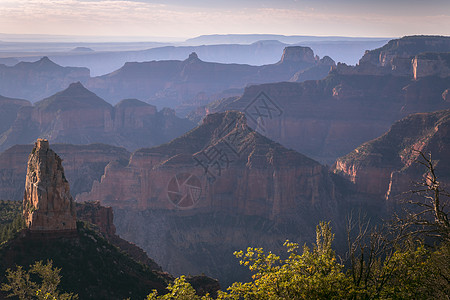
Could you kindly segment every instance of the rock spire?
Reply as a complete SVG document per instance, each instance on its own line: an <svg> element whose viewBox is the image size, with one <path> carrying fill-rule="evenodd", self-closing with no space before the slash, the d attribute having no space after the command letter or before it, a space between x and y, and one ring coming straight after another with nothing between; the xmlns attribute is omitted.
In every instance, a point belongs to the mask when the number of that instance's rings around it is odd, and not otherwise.
<svg viewBox="0 0 450 300"><path fill-rule="evenodd" d="M23 204L23 213L26 224L29 229L33 231L47 231L76 230L76 216L75 205L70 192L69 184L65 177L61 159L54 151L50 149L48 140L44 139L38 139L28 159L27 171Z"/></svg>

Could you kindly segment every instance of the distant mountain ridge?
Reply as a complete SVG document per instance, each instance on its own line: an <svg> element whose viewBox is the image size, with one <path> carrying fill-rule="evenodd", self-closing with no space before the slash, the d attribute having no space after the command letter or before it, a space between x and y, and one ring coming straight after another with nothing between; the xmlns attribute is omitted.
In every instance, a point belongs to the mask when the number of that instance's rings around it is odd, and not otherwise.
<svg viewBox="0 0 450 300"><path fill-rule="evenodd" d="M211 35L203 35L186 40L186 44L230 44L234 43L239 44L248 44L263 40L276 40L283 43L292 44L304 42L331 41L374 41L385 40L388 38L375 38L355 37L333 36L314 36L292 35L261 34L213 34Z"/></svg>
<svg viewBox="0 0 450 300"><path fill-rule="evenodd" d="M114 103L123 98L136 98L148 101L159 106L175 107L185 101L193 101L200 96L208 98L209 95L233 88L242 88L249 84L269 82L286 81L290 80L294 74L299 71L326 65L330 67L334 65L334 61L330 59L322 60L315 56L312 50L307 47L293 46L284 48L282 57L278 63L260 66L253 66L241 64L224 64L201 61L196 53L191 53L188 59L181 61L157 61L138 63L127 63L121 68L112 73L102 76L93 78L87 83L87 87L109 102ZM329 70L321 69L322 77L326 76Z"/></svg>
<svg viewBox="0 0 450 300"><path fill-rule="evenodd" d="M125 147L131 150L146 146L157 145L170 140L192 128L193 124L189 121L178 118L173 110L167 109L158 112L155 107L138 100L125 100L114 107L87 89L80 82L72 84L64 90L50 97L38 102L33 106L23 106L17 110L17 116L8 129L0 134L0 149L5 149L16 144L27 144L39 137L46 138L52 142L79 144L102 143Z"/></svg>
<svg viewBox="0 0 450 300"><path fill-rule="evenodd" d="M90 76L90 72L88 68L72 67L63 67L54 63L47 57L43 57L34 63L24 62L20 62L13 66L0 65L0 94L9 97L36 100L43 98L59 91L64 87L74 82L87 80Z"/></svg>
<svg viewBox="0 0 450 300"><path fill-rule="evenodd" d="M334 61L330 58L321 61L308 47L293 46L284 48L283 55L297 53L301 59L290 59L286 61L282 58L278 63L259 66L253 66L246 64L229 64L206 62L200 60L195 52L191 53L185 61L170 60L143 62L128 62L116 71L99 77L90 77L88 68L61 67L46 57L32 63L21 62L11 67L0 65L0 78L8 78L0 83L0 94L10 97L23 98L36 101L60 91L71 83L79 81L108 102L114 104L125 98L136 98L156 105L160 108L167 107L175 108L179 105L190 103L194 106L197 101L207 102L213 96L225 90L242 88L249 84L276 81L288 81L297 72L315 67L314 77L325 77L329 70L326 66L334 66ZM308 79L307 72L301 79ZM296 49L302 49L303 53L299 53ZM279 43L270 42L278 47Z"/></svg>

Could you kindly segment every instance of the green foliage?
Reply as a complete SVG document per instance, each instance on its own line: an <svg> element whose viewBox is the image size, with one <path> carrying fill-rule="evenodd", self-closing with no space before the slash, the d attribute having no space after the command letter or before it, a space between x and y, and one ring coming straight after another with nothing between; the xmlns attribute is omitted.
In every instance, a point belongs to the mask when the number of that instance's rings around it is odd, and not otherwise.
<svg viewBox="0 0 450 300"><path fill-rule="evenodd" d="M61 269L53 268L52 261L47 261L46 265L40 261L30 266L29 270L25 271L20 265L14 270L8 269L6 276L8 283L2 284L2 291L10 292L9 293L8 297L12 297L16 296L20 299L37 299L41 300L54 299L63 300L78 299L78 296L71 293L62 293L56 289L60 283L61 279L60 273Z"/></svg>
<svg viewBox="0 0 450 300"><path fill-rule="evenodd" d="M351 288L351 281L343 271L343 266L337 262L334 252L331 248L331 243L334 237L328 223L320 223L316 231L317 239L316 244L312 250L304 245L302 254L298 253L299 245L288 241L284 244L290 257L285 260L270 252L266 254L261 248L248 248L246 253L239 251L234 254L241 259L240 263L248 267L254 273L252 282L244 283L238 282L229 287L227 292L219 292L219 299L268 299L272 300L279 299L340 299L349 298L354 292Z"/></svg>
<svg viewBox="0 0 450 300"><path fill-rule="evenodd" d="M370 264L370 269L362 259L363 266L355 265L346 270L343 265L338 262L331 246L334 236L331 231L329 224L321 222L317 227L316 236L316 243L311 250L304 245L301 254L299 252L299 244L288 241L284 243L289 258L283 259L270 252L266 253L262 248L249 248L245 251L234 252L241 264L247 267L254 273L251 281L246 283L236 282L225 291L218 291L218 299L265 299L270 300L293 299L447 299L450 291L450 285L448 280L450 271L450 247L446 242L434 250L429 249L419 242L408 241L390 254L384 252L383 257L375 258L376 262ZM161 296L155 291L148 296L146 300L167 299L191 299L198 300L211 298L198 296L183 275L168 286L168 294ZM352 276L360 271L367 272L366 276Z"/></svg>
<svg viewBox="0 0 450 300"><path fill-rule="evenodd" d="M11 223L15 218L16 218L17 214L21 213L22 207L22 202L20 201L0 200L0 226L3 225Z"/></svg>
<svg viewBox="0 0 450 300"><path fill-rule="evenodd" d="M180 276L182 277L176 278L174 282L168 285L167 290L170 292L166 294L158 296L158 292L155 290L147 296L146 300L170 300L174 299L179 300L208 300L213 299L208 295L201 297L197 295L195 289L186 281L185 276Z"/></svg>
<svg viewBox="0 0 450 300"><path fill-rule="evenodd" d="M129 297L133 299L144 299L153 288L157 289L160 293L164 291L169 281L164 274L152 271L150 267L137 262L114 246L83 222L77 222L77 232L72 235L46 239L34 238L27 235L19 235L0 246L0 257L13 257L13 262L3 261L0 265L0 282L7 282L2 279L6 276L6 267L13 268L12 263L25 267L33 264L37 261L52 261L54 266L61 268L61 281L58 289L78 294L81 299L123 299Z"/></svg>
<svg viewBox="0 0 450 300"><path fill-rule="evenodd" d="M21 229L25 228L25 224L23 220L22 213L22 203L17 201L12 201L0 200L0 244L12 238L16 232L20 231Z"/></svg>

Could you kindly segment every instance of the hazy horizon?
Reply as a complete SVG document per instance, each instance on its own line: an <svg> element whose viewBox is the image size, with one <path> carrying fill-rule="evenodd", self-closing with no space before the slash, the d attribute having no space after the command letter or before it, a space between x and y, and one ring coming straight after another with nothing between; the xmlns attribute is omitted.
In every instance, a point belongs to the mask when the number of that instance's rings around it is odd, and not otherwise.
<svg viewBox="0 0 450 300"><path fill-rule="evenodd" d="M205 0L182 1L176 0L163 1L157 0L0 0L0 32L6 34L28 34L91 37L126 37L131 40L152 38L156 40L166 37L177 41L202 35L219 34L269 34L292 35L364 37L396 37L421 34L438 35L450 35L450 2L442 0L418 1L414 0L378 1L366 1L346 0L337 2L329 0L314 1L310 0L300 0L260 1L253 0L218 2L209 2Z"/></svg>
<svg viewBox="0 0 450 300"><path fill-rule="evenodd" d="M380 40L400 38L402 36L390 36L370 37L366 36L318 35L290 35L276 34L254 33L230 34L209 34L192 36L180 37L158 36L128 36L90 35L67 35L45 34L9 34L0 32L0 42L15 43L84 43L88 44L97 43L147 43L151 42L162 43L183 43L190 40L204 37L241 36L261 36L270 35L288 37L311 37L311 41L313 41L317 38L322 38L330 40L350 40L355 39ZM258 40L264 40L263 38Z"/></svg>

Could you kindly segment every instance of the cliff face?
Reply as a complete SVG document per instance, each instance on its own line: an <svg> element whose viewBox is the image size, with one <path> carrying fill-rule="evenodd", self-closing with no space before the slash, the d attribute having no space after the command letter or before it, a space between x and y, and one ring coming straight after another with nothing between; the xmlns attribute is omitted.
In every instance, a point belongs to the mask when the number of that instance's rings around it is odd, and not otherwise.
<svg viewBox="0 0 450 300"><path fill-rule="evenodd" d="M125 147L131 150L146 146L151 146L169 141L193 127L190 121L180 119L173 114L169 114L165 111L157 112L155 107L135 99L125 100L114 107L85 88L80 82L69 85L67 89L41 101L32 106L23 107L18 111L17 116L10 128L1 135L0 142L0 151L13 145L29 143L37 137L43 137L55 143L69 143L78 144L103 143Z"/></svg>
<svg viewBox="0 0 450 300"><path fill-rule="evenodd" d="M282 57L280 62L282 63L293 62L298 62L311 63L311 64L315 63L315 59L314 54L311 48L307 47L302 47L299 46L295 47L287 47L284 49Z"/></svg>
<svg viewBox="0 0 450 300"><path fill-rule="evenodd" d="M322 205L325 199L333 199L332 195L323 194L327 181L326 170L318 163L292 150L288 150L264 137L248 128L243 114L234 112L209 115L201 126L168 144L149 149L143 149L133 153L127 163L114 162L107 166L101 181L94 184L91 192L77 196L77 201L100 199L102 203L117 207L135 209L160 209L177 210L184 205L170 201L172 188L177 189L171 186L174 176L179 180L187 180L183 174L191 175L193 180L190 185L199 185L199 199L193 199L196 208L205 211L232 211L248 215L256 215L272 219L295 214L292 208L301 204L309 207ZM221 130L226 130L228 134L241 144L245 141L246 149L232 149L226 139L228 135L220 136ZM207 171L206 158L213 154L220 155L220 160L211 162ZM240 151L239 156L235 153ZM294 191L293 186L297 187Z"/></svg>
<svg viewBox="0 0 450 300"><path fill-rule="evenodd" d="M49 148L48 140L38 139L29 157L27 171L23 204L23 214L27 227L32 231L48 231L71 230L76 230L76 223L75 206L70 191L69 184L64 174L64 170L62 166L62 161L58 155Z"/></svg>
<svg viewBox="0 0 450 300"><path fill-rule="evenodd" d="M9 129L13 123L16 118L20 108L26 106L30 106L31 104L29 101L4 97L0 95L0 134Z"/></svg>
<svg viewBox="0 0 450 300"><path fill-rule="evenodd" d="M71 192L74 197L80 193L89 191L92 187L93 182L100 179L107 164L115 160L124 160L129 158L130 153L123 148L99 144L87 145L81 145L53 144L52 148L57 152L64 162L65 175L68 181L71 182ZM1 153L0 154L0 199L4 199L19 200L23 199L28 155L33 150L33 145L16 145Z"/></svg>
<svg viewBox="0 0 450 300"><path fill-rule="evenodd" d="M392 40L382 47L371 51L367 51L365 55L361 58L360 63L369 62L374 65L391 68L396 65L395 60L401 58L409 59L421 53L428 52L448 52L450 48L450 38L441 36L408 36L400 39Z"/></svg>
<svg viewBox="0 0 450 300"><path fill-rule="evenodd" d="M33 102L49 96L61 90L72 82L85 81L90 78L90 72L88 68L70 67L63 67L56 64L46 57L32 63L21 62L13 66L0 65L0 92L3 96L33 100Z"/></svg>
<svg viewBox="0 0 450 300"><path fill-rule="evenodd" d="M421 165L415 162L419 159L419 153L413 150L421 151L426 154L431 153L436 165L436 171L444 188L450 184L449 170L450 162L448 154L450 151L450 145L448 138L450 131L450 110L445 110L431 113L414 114L396 122L386 134L357 148L346 156L339 158L334 166L334 171L345 176L353 182L357 191L362 193L371 195L394 202L399 201L398 196L402 193L414 189L413 182L421 182L425 170Z"/></svg>
<svg viewBox="0 0 450 300"><path fill-rule="evenodd" d="M412 113L426 112L450 108L450 103L442 100L450 83L450 78L427 77L416 80L401 76L385 75L344 75L337 73L332 73L325 79L318 81L309 81L301 83L278 83L249 86L241 97L225 99L206 107L209 113L230 110L238 110L246 113L250 126L257 129L269 138L324 163L331 164L339 157L348 153L361 144L386 132L394 122ZM259 99L262 92L266 97L266 106Z"/></svg>
<svg viewBox="0 0 450 300"><path fill-rule="evenodd" d="M450 38L438 36L408 36L400 39L392 40L382 47L371 51L367 51L356 66L349 66L342 64L337 65L336 72L345 75L386 75L403 76L415 78L427 76L433 76L448 77L449 75L447 58L450 51Z"/></svg>
<svg viewBox="0 0 450 300"><path fill-rule="evenodd" d="M139 245L165 269L172 273L203 272L228 284L230 280L243 279L247 273L243 270L236 271L237 263L232 252L252 244L278 249L286 237L308 240L317 222L323 219L337 219L337 198L334 184L325 167L306 157L269 140L248 127L244 115L235 111L209 115L200 126L181 137L161 146L134 152L128 161L109 163L100 182L95 182L90 192L78 195L77 201L100 200L102 204L114 207L117 231L123 237Z"/></svg>
<svg viewBox="0 0 450 300"><path fill-rule="evenodd" d="M428 53L417 55L414 58L412 62L413 68L414 79L430 76L436 76L445 78L450 76L450 52L445 53Z"/></svg>

